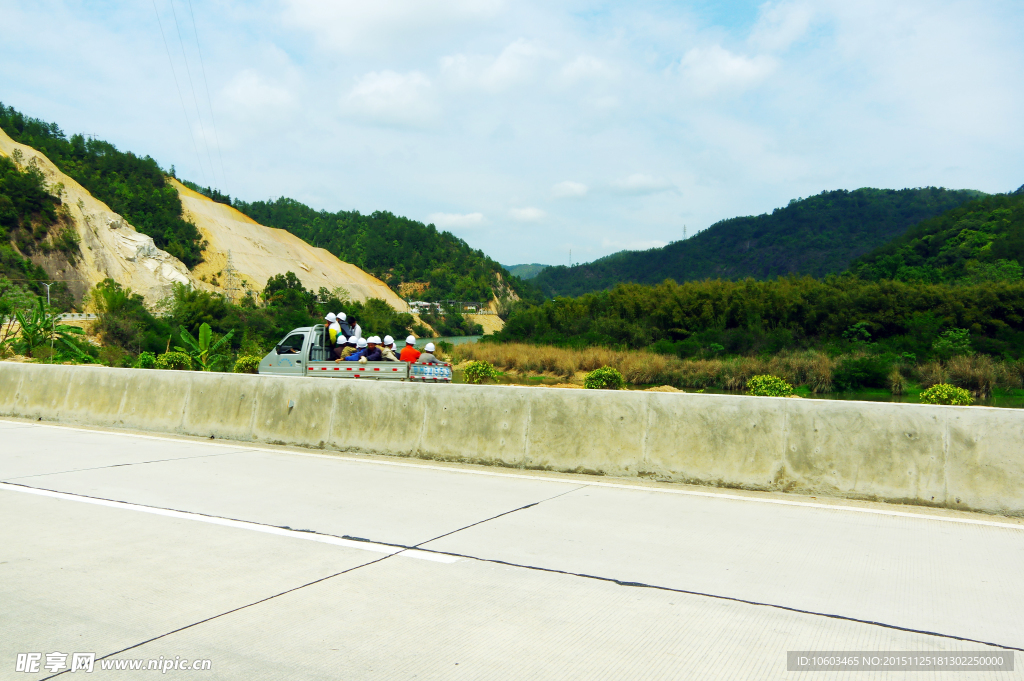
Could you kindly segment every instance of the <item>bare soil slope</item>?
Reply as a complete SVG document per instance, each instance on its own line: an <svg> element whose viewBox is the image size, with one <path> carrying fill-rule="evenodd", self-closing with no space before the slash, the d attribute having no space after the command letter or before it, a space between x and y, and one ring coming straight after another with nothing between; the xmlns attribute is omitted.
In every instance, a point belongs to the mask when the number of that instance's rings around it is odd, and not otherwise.
<svg viewBox="0 0 1024 681"><path fill-rule="evenodd" d="M208 245L203 254L205 260L192 271L194 275L208 282L215 282L219 290L230 285L225 274L229 251L236 279L235 286L261 291L270 277L290 271L294 272L306 288L316 291L322 287L332 290L339 286L345 288L353 300L383 299L398 311L408 312L408 305L383 282L352 264L344 262L324 249L313 247L287 231L264 226L231 207L214 201L172 179L171 183L179 193L187 218L197 225Z"/></svg>
<svg viewBox="0 0 1024 681"><path fill-rule="evenodd" d="M0 154L13 158L16 150L21 152L20 163L22 167L34 166L43 173L48 187L54 195L60 190L60 198L70 211L80 238L81 256L75 264L38 257L31 258L45 267L54 279L66 280L77 300L94 285L108 277L142 295L150 305L170 294L173 283L193 284L201 287L181 261L155 246L153 239L139 232L121 216L93 196L74 180L60 172L46 156L33 148L14 141L0 129Z"/></svg>

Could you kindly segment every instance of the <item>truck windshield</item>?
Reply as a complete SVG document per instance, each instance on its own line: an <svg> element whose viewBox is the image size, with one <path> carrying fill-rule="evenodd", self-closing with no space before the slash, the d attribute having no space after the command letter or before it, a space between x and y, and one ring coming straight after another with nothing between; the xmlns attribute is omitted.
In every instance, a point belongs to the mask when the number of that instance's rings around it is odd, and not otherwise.
<svg viewBox="0 0 1024 681"><path fill-rule="evenodd" d="M305 339L305 334L293 334L286 338L278 347L278 354L289 354L301 352Z"/></svg>

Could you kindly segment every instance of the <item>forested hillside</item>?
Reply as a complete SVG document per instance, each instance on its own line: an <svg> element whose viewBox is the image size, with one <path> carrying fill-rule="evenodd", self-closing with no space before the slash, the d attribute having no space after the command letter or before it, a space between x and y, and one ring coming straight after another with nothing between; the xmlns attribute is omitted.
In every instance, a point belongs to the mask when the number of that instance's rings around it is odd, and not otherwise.
<svg viewBox="0 0 1024 681"><path fill-rule="evenodd" d="M851 273L861 278L873 280L887 279L968 284L990 281L1021 281L1024 267L1024 187L1011 195L993 195L969 203L919 224L900 237L860 258L851 265Z"/></svg>
<svg viewBox="0 0 1024 681"><path fill-rule="evenodd" d="M320 212L293 199L280 198L274 201L247 202L235 200L233 206L261 224L286 230L310 243L328 250L342 260L356 265L381 279L393 289L414 298L430 301L448 299L486 301L495 296L504 297L510 290L522 295L526 288L520 281L510 275L496 262L448 232L438 231L434 225L428 225L384 211L364 215L356 211Z"/></svg>
<svg viewBox="0 0 1024 681"><path fill-rule="evenodd" d="M202 261L202 241L198 229L182 217L181 204L176 191L165 182L165 173L151 157L139 157L130 152L119 151L114 145L77 134L68 138L58 125L26 116L0 103L0 126L13 140L32 147L43 153L64 173L78 182L95 197L128 220L138 231L152 237L157 247L180 259L190 268Z"/></svg>
<svg viewBox="0 0 1024 681"><path fill-rule="evenodd" d="M984 195L978 191L935 188L888 190L864 188L853 191L838 190L791 202L788 206L760 216L738 217L717 223L689 239L646 251L624 251L587 264L573 267L557 266L544 269L531 282L548 296L573 295L610 288L619 282L657 283L669 278L679 282L715 278L736 280L748 277L767 279L790 274L804 274L820 277L845 270L854 259L900 236L911 226Z"/></svg>
<svg viewBox="0 0 1024 681"><path fill-rule="evenodd" d="M549 266L547 265L536 263L524 264L505 266L505 269L511 274L525 280L531 279L537 276L543 270Z"/></svg>

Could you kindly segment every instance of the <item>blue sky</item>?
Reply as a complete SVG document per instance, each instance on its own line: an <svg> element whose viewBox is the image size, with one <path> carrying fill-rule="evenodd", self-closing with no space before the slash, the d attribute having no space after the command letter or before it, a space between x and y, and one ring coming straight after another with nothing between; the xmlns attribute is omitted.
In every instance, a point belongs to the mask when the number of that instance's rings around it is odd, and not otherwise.
<svg viewBox="0 0 1024 681"><path fill-rule="evenodd" d="M562 263L589 260L618 250L662 245L729 217L766 212L793 199L836 188L941 186L1005 192L1024 184L1024 42L1024 4L1018 1L880 0L798 0L775 2L631 2L463 0L378 0L372 3L315 0L106 2L0 1L5 30L0 49L0 100L28 114L57 122L68 132L88 132L177 168L178 174L249 200L286 195L325 209L389 210L446 228L503 263Z"/></svg>

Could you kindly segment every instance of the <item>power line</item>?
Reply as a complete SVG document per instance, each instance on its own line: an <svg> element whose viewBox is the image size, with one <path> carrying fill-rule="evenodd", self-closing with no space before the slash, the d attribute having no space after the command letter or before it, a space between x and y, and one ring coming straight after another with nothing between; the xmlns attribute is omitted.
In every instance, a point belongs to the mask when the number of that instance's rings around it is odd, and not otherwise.
<svg viewBox="0 0 1024 681"><path fill-rule="evenodd" d="M191 0L188 0L189 7L195 33L202 74L207 96L213 131L222 173L222 180L227 191L227 183L226 174L223 162L222 152L216 128L214 113L212 106L212 99L210 95L204 62L202 56L197 27L192 6Z"/></svg>
<svg viewBox="0 0 1024 681"><path fill-rule="evenodd" d="M198 99L196 95L190 69L181 34L180 27L176 17L176 11L174 5L174 0L170 0L170 4L182 52L188 78L197 112L197 117L204 142L213 179L213 183L216 183L215 171L209 149L208 139L205 134L205 128L202 119L198 103Z"/></svg>
<svg viewBox="0 0 1024 681"><path fill-rule="evenodd" d="M164 32L162 28L162 24L155 0L153 0L154 11L156 15L162 38L169 61L179 98L186 121L186 125L189 131L199 164L200 175L205 176L202 166L201 158L188 118L187 111L173 65L173 60L171 56Z"/></svg>

